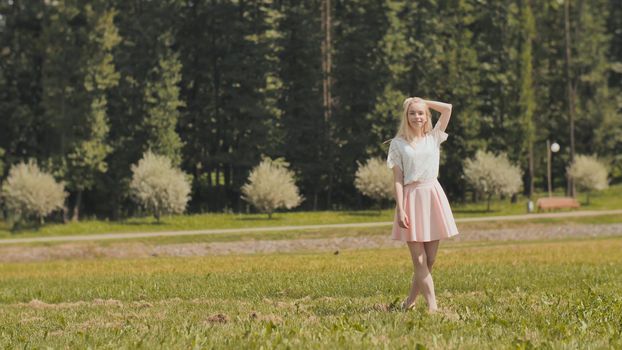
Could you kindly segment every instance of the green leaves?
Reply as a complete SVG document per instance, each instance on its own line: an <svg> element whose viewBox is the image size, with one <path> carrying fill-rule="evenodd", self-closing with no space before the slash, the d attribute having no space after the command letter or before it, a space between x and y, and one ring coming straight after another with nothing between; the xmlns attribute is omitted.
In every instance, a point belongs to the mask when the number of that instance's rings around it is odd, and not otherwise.
<svg viewBox="0 0 622 350"><path fill-rule="evenodd" d="M183 144L176 130L180 116L180 108L186 105L180 98L180 91L179 84L181 80L181 72L182 66L178 54L174 53L171 48L173 37L169 31L159 36L159 58L156 67L152 68L147 81L144 92L144 100L146 111L142 125L143 131L146 135L146 143L142 146L146 149L150 149L159 154L169 157L175 165L179 165L181 161L181 149Z"/></svg>
<svg viewBox="0 0 622 350"><path fill-rule="evenodd" d="M124 200L131 165L149 148L168 157L194 175L192 211L241 209L240 189L247 173L263 156L285 157L296 172L309 209L365 206L353 185L357 161L387 154L382 142L394 135L403 98L414 95L452 103L453 109L440 176L451 199L465 198L464 162L479 149L506 153L525 170L530 159L536 187L543 177L544 140L554 135L563 148L569 144L567 96L564 58L563 1L487 0L410 1L400 0L332 1L332 118L326 121L323 114L320 3L293 1L130 2L119 0L97 0L86 3L60 1L28 3L15 1L2 5L0 48L0 147L6 151L2 161L10 165L33 156L42 162L53 158L64 171L71 191L87 191L88 202L113 203L110 210L90 205L86 209L102 214L131 212L131 205ZM622 46L616 31L620 26L620 10L614 1L571 2L571 86L577 93L576 153L596 154L611 165L613 182L622 179L622 144L620 58ZM560 153L552 174L561 174L569 155Z"/></svg>

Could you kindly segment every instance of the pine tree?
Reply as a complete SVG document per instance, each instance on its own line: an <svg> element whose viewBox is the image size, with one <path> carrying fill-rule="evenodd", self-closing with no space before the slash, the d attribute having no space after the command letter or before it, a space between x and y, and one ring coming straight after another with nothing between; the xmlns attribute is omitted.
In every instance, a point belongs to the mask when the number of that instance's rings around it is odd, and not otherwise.
<svg viewBox="0 0 622 350"><path fill-rule="evenodd" d="M444 101L452 104L452 116L447 132L451 135L443 146L445 150L441 154L441 160L442 172L438 175L450 197L464 199L466 183L463 177L453 175L463 173L464 161L485 145L485 142L479 134L482 127L488 121L481 116L482 102L478 97L481 93L481 89L480 62L476 48L479 37L475 34L476 25L480 12L480 7L468 0L457 0L443 3L438 11L445 14L444 20L437 23L437 30L447 37L442 40L444 52L435 57L441 67L438 78L438 85L435 90L435 96Z"/></svg>
<svg viewBox="0 0 622 350"><path fill-rule="evenodd" d="M179 1L163 2L139 2L120 0L113 0L113 6L119 11L114 21L119 27L122 40L113 51L115 64L120 74L119 84L109 92L109 119L110 125L109 140L113 149L108 158L108 170L105 177L100 177L95 189L97 193L88 193L98 203L107 203L97 209L102 214L118 219L131 214L136 207L129 197L129 185L132 174L128 165L136 163L142 156L147 144L147 133L143 131L143 122L148 113L148 106L145 100L146 85L154 83L154 70L158 70L162 53L165 48L159 40L161 34L169 31L174 32L179 10Z"/></svg>
<svg viewBox="0 0 622 350"><path fill-rule="evenodd" d="M282 110L281 126L285 132L283 155L290 162L294 171L301 173L300 184L301 191L308 200L304 204L309 209L316 210L320 208L320 201L328 186L329 179L322 165L334 159L326 159L324 153L326 149L324 131L327 127L324 123L322 106L321 43L322 36L320 18L320 5L318 1L305 2L285 1L281 5L282 17L278 24L278 30L283 33L278 42L279 49L278 54L281 63L278 68L279 77L283 84L279 101L279 109Z"/></svg>
<svg viewBox="0 0 622 350"><path fill-rule="evenodd" d="M113 62L112 49L121 41L113 20L116 12L112 9L108 9L101 3L89 4L79 7L62 1L51 6L50 21L44 32L47 56L44 64L45 78L43 82L46 112L54 126L51 131L58 141L53 155L57 169L57 174L61 174L67 180L68 188L76 195L73 207L73 219L78 220L84 191L93 187L98 174L107 172L106 157L112 149L106 142L109 129L107 111L107 91L117 85L119 77Z"/></svg>
<svg viewBox="0 0 622 350"><path fill-rule="evenodd" d="M76 191L76 198L73 210L73 221L78 220L83 192L93 187L97 174L107 172L106 156L112 151L107 139L109 129L107 113L107 90L117 85L119 78L119 74L115 68L111 52L121 39L114 23L115 10L107 10L86 5L84 9L88 29L87 44L83 49L83 102L88 105L84 109L85 116L80 125L76 125L75 131L77 138L67 157L67 176L70 188Z"/></svg>
<svg viewBox="0 0 622 350"><path fill-rule="evenodd" d="M6 164L12 164L34 158L41 160L49 156L53 149L50 136L51 120L42 113L42 66L41 62L44 54L41 49L43 41L43 29L46 19L46 6L43 1L4 1L0 9L0 145L6 152L4 158Z"/></svg>
<svg viewBox="0 0 622 350"><path fill-rule="evenodd" d="M146 111L141 130L146 134L145 150L149 149L157 154L165 156L172 160L174 166L178 166L181 162L181 152L182 142L176 130L180 114L179 108L185 105L180 98L179 83L181 79L181 65L178 55L172 51L173 37L169 31L159 37L160 52L157 66L152 69L145 87L144 100Z"/></svg>
<svg viewBox="0 0 622 350"><path fill-rule="evenodd" d="M523 0L521 25L522 23L521 65L520 69L521 87L519 100L519 104L521 116L522 135L522 151L523 159L522 163L524 168L526 168L527 181L525 184L525 193L531 198L534 191L534 156L535 128L533 118L535 107L535 94L533 85L532 46L533 39L535 36L535 21L532 13L531 6L528 0Z"/></svg>
<svg viewBox="0 0 622 350"><path fill-rule="evenodd" d="M270 1L255 0L243 2L228 1L216 2L188 2L180 9L178 43L183 65L181 95L187 106L183 111L180 124L180 133L185 141L184 153L185 167L195 175L194 188L198 195L193 198L192 206L201 210L242 209L244 204L240 197L240 188L246 179L246 174L262 155L272 154L279 151L283 136L280 130L280 111L276 102L281 84L276 67L278 63L276 41L280 34L276 27L281 15L275 9L278 5Z"/></svg>
<svg viewBox="0 0 622 350"><path fill-rule="evenodd" d="M400 16L404 12L406 5L405 1L388 0L386 4L386 14L388 22L388 26L383 38L379 43L384 67L386 67L387 72L382 90L376 98L373 110L366 116L371 125L370 142L367 148L367 154L372 155L386 153L381 144L392 137L397 130L397 126L401 117L401 104L407 96L403 85L404 77L410 66L405 58L413 48L408 43L405 34L405 24Z"/></svg>
<svg viewBox="0 0 622 350"><path fill-rule="evenodd" d="M576 104L576 141L577 153L593 153L599 151L615 154L607 143L611 142L603 135L608 134L612 137L616 131L620 133L620 124L613 121L620 116L616 99L616 95L611 92L609 86L609 76L613 73L610 69L611 65L608 61L608 44L612 39L612 34L607 31L606 17L601 14L608 12L608 1L600 0L586 4L582 2L577 2L571 12L574 27L571 31L572 37L572 64L571 68L573 77L572 85L577 97ZM612 129L608 131L603 131L602 126Z"/></svg>
<svg viewBox="0 0 622 350"><path fill-rule="evenodd" d="M534 17L537 30L532 44L533 76L535 107L533 118L535 127L536 141L534 148L534 164L545 164L547 155L545 144L546 139L558 142L562 147L562 151L556 154L552 163L552 174L564 174L569 155L567 150L569 146L568 119L566 104L567 99L565 91L564 38L563 3L558 1L544 2L534 1L530 3ZM538 179L546 179L546 167L538 166L534 171L534 187L539 185L542 190L547 190L547 181L538 181Z"/></svg>
<svg viewBox="0 0 622 350"><path fill-rule="evenodd" d="M69 3L60 2L48 8L49 13L42 32L43 68L42 87L43 93L42 104L46 118L50 121L51 127L49 133L52 140L48 146L51 150L57 164L65 163L64 156L69 153L74 142L74 127L81 124L81 120L87 112L87 107L84 101L84 90L82 85L84 78L82 70L82 52L80 47L77 43L86 41L84 28L86 25L84 17L79 8Z"/></svg>
<svg viewBox="0 0 622 350"><path fill-rule="evenodd" d="M360 202L361 197L354 187L354 179L357 168L357 161L368 160L367 148L373 145L376 150L380 149L380 140L373 140L370 130L377 122L373 117L367 118L374 109L376 99L382 94L388 71L384 62L383 52L377 49L381 44L388 26L385 4L374 0L364 0L357 2L336 2L333 17L333 27L334 49L332 74L333 86L333 110L331 123L334 129L333 138L329 146L334 151L334 157L329 158L333 165L335 172L333 190L333 201L343 206L352 207L354 199ZM401 103L398 96L392 103Z"/></svg>

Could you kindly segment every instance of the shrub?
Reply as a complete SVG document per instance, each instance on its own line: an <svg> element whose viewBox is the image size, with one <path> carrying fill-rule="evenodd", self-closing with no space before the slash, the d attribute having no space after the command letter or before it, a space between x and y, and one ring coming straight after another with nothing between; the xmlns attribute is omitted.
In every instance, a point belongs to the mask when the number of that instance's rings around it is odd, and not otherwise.
<svg viewBox="0 0 622 350"><path fill-rule="evenodd" d="M51 174L41 171L36 163L32 160L27 163L20 163L12 167L6 180L2 186L2 197L5 207L17 218L16 224L23 220L27 221L31 218L36 218L37 224L43 223L45 217L54 211L63 208L68 193L64 191L64 183L58 183Z"/></svg>
<svg viewBox="0 0 622 350"><path fill-rule="evenodd" d="M137 165L132 165L131 168L133 175L130 184L130 192L133 199L155 217L158 223L162 215L184 213L191 189L187 175L180 170L173 167L170 159L164 156L157 155L149 151L143 154L143 158L139 161Z"/></svg>
<svg viewBox="0 0 622 350"><path fill-rule="evenodd" d="M376 200L380 205L383 199L390 199L393 195L393 176L391 171L386 166L384 161L379 158L375 157L370 159L364 164L356 163L359 165L355 175L355 179L354 183L356 188L364 195Z"/></svg>
<svg viewBox="0 0 622 350"><path fill-rule="evenodd" d="M478 150L474 158L465 160L464 172L467 182L474 187L477 192L482 193L487 196L487 210L490 211L490 200L493 195L498 194L511 195L518 192L522 184L520 167L511 164L504 152L497 157L492 153Z"/></svg>
<svg viewBox="0 0 622 350"><path fill-rule="evenodd" d="M591 191L596 190L602 190L608 188L608 174L607 167L595 156L581 155L577 155L572 163L567 170L568 174L573 180L576 186L581 190L587 192L587 203L589 206L589 196Z"/></svg>
<svg viewBox="0 0 622 350"><path fill-rule="evenodd" d="M305 199L299 193L294 180L294 173L287 168L289 164L281 159L273 160L269 158L264 158L250 173L247 183L242 186L241 190L243 194L241 198L257 208L260 212L267 213L269 218L272 218L272 214L276 208L285 208L290 209L299 205Z"/></svg>

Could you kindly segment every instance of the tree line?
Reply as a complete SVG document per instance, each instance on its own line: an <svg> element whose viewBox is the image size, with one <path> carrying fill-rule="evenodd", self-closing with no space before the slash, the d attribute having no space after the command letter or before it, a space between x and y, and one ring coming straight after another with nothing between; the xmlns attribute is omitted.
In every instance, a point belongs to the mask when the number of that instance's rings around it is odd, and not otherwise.
<svg viewBox="0 0 622 350"><path fill-rule="evenodd" d="M250 171L265 156L283 158L289 163L305 201L298 208L305 210L367 208L372 203L353 186L358 163L375 156L386 157L386 140L394 136L405 96L416 96L452 103L453 112L442 154L440 178L451 200L467 200L471 192L464 176L464 161L481 149L506 153L523 171L524 194L529 194L534 186L546 189L546 139L557 141L563 148L552 160L557 186L566 186L565 169L569 163L571 139L569 113L574 112L574 137L576 154L596 154L609 164L612 181L622 180L622 0L568 1L568 14L565 1L491 0L404 1L388 0L237 1L54 0L0 0L0 169L4 179L12 165L32 158L68 185L68 205L74 218L83 213L114 218L132 215L137 208L128 196L132 168L147 150L166 156L192 177L190 212L247 210L241 191ZM330 113L326 114L326 54L330 54ZM326 45L326 6L330 6L330 45Z"/></svg>

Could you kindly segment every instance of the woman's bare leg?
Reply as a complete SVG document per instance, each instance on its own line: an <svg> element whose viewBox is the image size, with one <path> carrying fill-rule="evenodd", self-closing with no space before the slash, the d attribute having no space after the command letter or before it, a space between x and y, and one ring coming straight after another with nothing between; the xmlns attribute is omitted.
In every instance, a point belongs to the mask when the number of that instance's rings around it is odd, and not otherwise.
<svg viewBox="0 0 622 350"><path fill-rule="evenodd" d="M416 275L417 274L413 273L412 282L410 290L409 295L405 302L407 308L408 307L409 308L413 306L419 293L419 286L417 282L416 281Z"/></svg>
<svg viewBox="0 0 622 350"><path fill-rule="evenodd" d="M428 242L424 242L424 248L426 253L427 263L428 269L431 274L432 270L432 267L435 261L440 241L441 240L436 240Z"/></svg>
<svg viewBox="0 0 622 350"><path fill-rule="evenodd" d="M407 242L410 250L415 272L413 279L413 283L408 297L406 301L406 306L411 306L415 302L417 295L421 292L426 300L429 310L433 311L437 309L436 301L432 276L428 267L428 259L426 255L426 250L423 242L413 242ZM431 245L431 253L433 253L435 258L435 250L434 246L438 247L438 243Z"/></svg>

